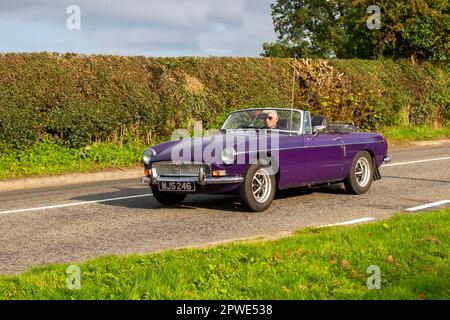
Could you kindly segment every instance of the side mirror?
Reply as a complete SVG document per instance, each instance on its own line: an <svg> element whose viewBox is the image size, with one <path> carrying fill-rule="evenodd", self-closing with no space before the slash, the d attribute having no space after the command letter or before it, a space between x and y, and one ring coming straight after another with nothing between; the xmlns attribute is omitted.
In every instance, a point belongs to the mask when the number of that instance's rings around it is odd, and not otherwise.
<svg viewBox="0 0 450 320"><path fill-rule="evenodd" d="M325 131L327 127L328 126L321 125L319 126L315 126L313 129L313 133L315 138L320 132L321 132Z"/></svg>

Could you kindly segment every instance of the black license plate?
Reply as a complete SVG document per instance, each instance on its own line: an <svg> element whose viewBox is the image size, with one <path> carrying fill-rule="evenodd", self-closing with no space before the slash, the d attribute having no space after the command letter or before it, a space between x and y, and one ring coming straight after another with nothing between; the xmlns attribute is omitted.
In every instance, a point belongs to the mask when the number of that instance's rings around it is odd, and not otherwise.
<svg viewBox="0 0 450 320"><path fill-rule="evenodd" d="M196 186L194 182L160 182L158 183L159 191L168 192L195 192L196 190Z"/></svg>

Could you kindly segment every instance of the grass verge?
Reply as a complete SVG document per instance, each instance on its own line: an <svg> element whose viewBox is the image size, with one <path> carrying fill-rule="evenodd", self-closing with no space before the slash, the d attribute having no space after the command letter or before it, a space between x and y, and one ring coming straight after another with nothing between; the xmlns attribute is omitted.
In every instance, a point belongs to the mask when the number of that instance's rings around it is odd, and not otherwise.
<svg viewBox="0 0 450 320"><path fill-rule="evenodd" d="M7 179L32 176L55 175L73 172L92 172L101 170L112 167L124 167L135 166L141 162L142 153L145 147L142 143L133 141L120 145L113 143L98 143L79 149L63 147L55 143L47 142L41 142L26 150L22 151L12 150L0 153L0 179Z"/></svg>
<svg viewBox="0 0 450 320"><path fill-rule="evenodd" d="M417 141L437 140L444 139L450 139L450 125L444 127L440 129L435 129L427 126L407 127L388 127L383 130L382 133L387 140L395 144L399 144Z"/></svg>
<svg viewBox="0 0 450 320"><path fill-rule="evenodd" d="M81 290L67 290L67 265L58 265L36 268L20 276L0 278L0 299L7 299L450 299L450 209L420 215L398 214L389 220L351 227L311 228L299 231L292 236L274 241L251 243L236 243L205 249L188 249L125 257L108 256L79 264L81 275ZM367 270L369 266L378 266L381 271L381 290L369 290L366 284L368 277Z"/></svg>

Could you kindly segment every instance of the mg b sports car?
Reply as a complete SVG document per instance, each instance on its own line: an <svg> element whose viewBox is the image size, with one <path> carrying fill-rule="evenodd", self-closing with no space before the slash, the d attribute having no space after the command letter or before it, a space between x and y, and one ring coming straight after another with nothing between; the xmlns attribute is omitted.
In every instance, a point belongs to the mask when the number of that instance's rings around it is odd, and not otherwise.
<svg viewBox="0 0 450 320"><path fill-rule="evenodd" d="M188 194L200 193L221 194L238 193L243 204L251 211L264 211L271 205L277 190L332 183L344 183L346 190L353 194L363 194L368 191L373 181L380 179L379 167L390 160L387 153L388 145L380 134L357 132L353 126L342 124L327 124L325 117L311 117L310 112L291 109L269 109L246 109L230 113L219 131L212 135L195 138L176 140L160 144L146 150L143 155L145 175L140 181L149 185L156 200L164 205L175 205L181 203Z"/></svg>

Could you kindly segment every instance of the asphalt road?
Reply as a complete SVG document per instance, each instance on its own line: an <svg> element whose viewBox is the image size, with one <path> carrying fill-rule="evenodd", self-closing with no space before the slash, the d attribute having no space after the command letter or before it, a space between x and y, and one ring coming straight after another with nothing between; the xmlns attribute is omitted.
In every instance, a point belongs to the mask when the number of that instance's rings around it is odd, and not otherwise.
<svg viewBox="0 0 450 320"><path fill-rule="evenodd" d="M381 168L383 179L373 184L368 194L361 196L347 195L342 186L319 188L308 190L297 189L284 192L274 202L270 209L262 213L245 212L235 198L228 196L190 196L182 207L167 208L160 206L152 197L148 188L139 184L138 179L96 183L0 193L0 274L14 274L22 272L33 266L52 263L64 263L81 261L101 255L143 253L188 246L194 246L245 238L280 235L307 226L319 226L339 223L362 218L382 219L409 208L443 200L450 200L450 143L445 146L395 150L389 153L393 160L392 164ZM449 202L433 208L450 206ZM404 163L430 159L434 161Z"/></svg>

